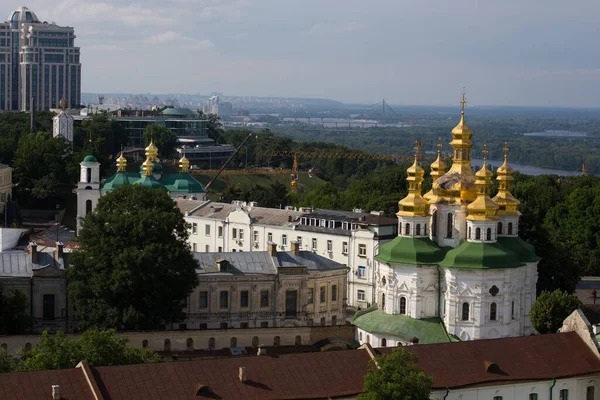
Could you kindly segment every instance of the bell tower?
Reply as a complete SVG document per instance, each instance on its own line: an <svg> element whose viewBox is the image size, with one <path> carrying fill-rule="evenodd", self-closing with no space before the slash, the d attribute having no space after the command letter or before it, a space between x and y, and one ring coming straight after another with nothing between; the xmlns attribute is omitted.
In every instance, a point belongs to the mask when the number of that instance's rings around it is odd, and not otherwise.
<svg viewBox="0 0 600 400"><path fill-rule="evenodd" d="M77 233L79 233L81 226L81 221L86 215L94 210L101 195L100 188L100 164L92 153L90 145L89 154L85 156L83 160L80 164L81 168L80 173L80 180L77 185Z"/></svg>

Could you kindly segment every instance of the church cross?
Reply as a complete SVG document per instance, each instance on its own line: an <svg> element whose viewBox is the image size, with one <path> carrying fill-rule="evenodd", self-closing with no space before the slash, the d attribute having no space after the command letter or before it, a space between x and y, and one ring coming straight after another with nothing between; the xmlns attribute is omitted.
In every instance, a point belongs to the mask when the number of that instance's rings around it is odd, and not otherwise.
<svg viewBox="0 0 600 400"><path fill-rule="evenodd" d="M487 144L484 144L483 147L483 149L481 153L482 153L484 162L486 161L488 152L487 148Z"/></svg>
<svg viewBox="0 0 600 400"><path fill-rule="evenodd" d="M465 92L463 87L462 98L460 102L461 106L461 112L464 113L465 106L467 103L466 99L465 98L466 93Z"/></svg>

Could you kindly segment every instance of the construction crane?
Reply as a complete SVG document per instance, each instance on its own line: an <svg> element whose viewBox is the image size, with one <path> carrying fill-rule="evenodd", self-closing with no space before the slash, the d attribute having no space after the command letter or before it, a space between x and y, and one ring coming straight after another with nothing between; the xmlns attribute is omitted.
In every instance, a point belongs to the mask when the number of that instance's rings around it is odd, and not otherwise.
<svg viewBox="0 0 600 400"><path fill-rule="evenodd" d="M249 139L254 134L250 133L248 135L236 149L227 160L221 167L214 176L208 183L205 187L204 189L207 191L218 177L223 171L228 164Z"/></svg>

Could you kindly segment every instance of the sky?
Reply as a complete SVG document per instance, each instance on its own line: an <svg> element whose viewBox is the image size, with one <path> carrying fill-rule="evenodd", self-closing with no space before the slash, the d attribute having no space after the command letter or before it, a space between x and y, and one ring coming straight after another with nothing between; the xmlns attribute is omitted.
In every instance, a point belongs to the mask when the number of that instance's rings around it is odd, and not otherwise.
<svg viewBox="0 0 600 400"><path fill-rule="evenodd" d="M82 54L82 91L102 93L220 93L234 95L328 98L351 103L378 103L383 97L391 104L418 105L449 105L458 103L461 91L465 86L470 105L600 107L600 49L598 45L600 5L599 0L505 0L501 1L447 0L30 0L26 4L40 19L74 27ZM1 1L7 16L11 13L10 1Z"/></svg>

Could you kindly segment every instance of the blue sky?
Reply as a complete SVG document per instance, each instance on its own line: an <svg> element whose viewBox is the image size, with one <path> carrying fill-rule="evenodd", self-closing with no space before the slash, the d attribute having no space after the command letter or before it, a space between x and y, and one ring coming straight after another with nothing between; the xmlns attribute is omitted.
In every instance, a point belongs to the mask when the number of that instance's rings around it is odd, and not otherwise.
<svg viewBox="0 0 600 400"><path fill-rule="evenodd" d="M466 87L470 105L506 105L600 107L600 49L598 45L600 5L598 0L523 0L485 1L462 0L48 0L31 0L26 4L41 19L75 27L77 44L82 48L83 92L208 93L214 91L234 95L318 97L350 102L375 103L384 98L392 104L444 105L457 103L462 86ZM20 3L10 8L3 2L6 16Z"/></svg>

